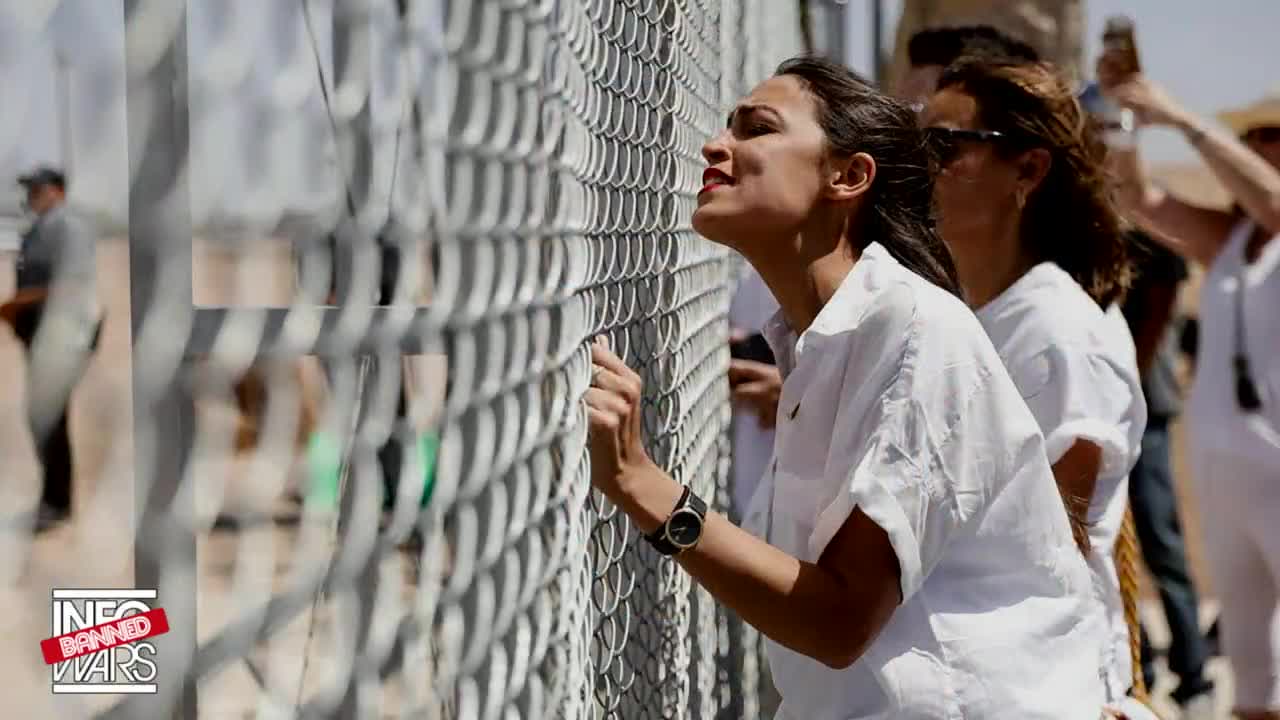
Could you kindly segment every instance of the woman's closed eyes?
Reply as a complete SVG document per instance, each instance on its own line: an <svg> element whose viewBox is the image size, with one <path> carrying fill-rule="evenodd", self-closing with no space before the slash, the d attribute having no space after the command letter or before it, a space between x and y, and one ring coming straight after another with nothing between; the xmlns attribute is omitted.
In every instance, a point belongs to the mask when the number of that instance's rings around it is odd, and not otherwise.
<svg viewBox="0 0 1280 720"><path fill-rule="evenodd" d="M777 126L765 118L769 115L776 114L771 108L759 106L743 105L733 111L728 117L726 126L740 136L753 137L778 131Z"/></svg>

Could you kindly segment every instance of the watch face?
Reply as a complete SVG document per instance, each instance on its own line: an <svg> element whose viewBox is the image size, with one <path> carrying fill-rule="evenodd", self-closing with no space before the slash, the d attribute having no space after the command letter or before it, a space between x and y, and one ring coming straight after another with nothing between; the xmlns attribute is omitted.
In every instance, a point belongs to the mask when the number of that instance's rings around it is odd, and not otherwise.
<svg viewBox="0 0 1280 720"><path fill-rule="evenodd" d="M700 536L704 520L697 514L688 510L682 510L672 515L667 524L667 537L672 544L680 548L686 548L695 544Z"/></svg>

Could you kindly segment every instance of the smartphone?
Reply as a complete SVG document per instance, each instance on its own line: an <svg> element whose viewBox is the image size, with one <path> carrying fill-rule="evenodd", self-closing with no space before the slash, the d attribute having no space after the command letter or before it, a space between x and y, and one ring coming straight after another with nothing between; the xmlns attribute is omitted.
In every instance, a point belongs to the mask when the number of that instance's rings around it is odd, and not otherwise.
<svg viewBox="0 0 1280 720"><path fill-rule="evenodd" d="M731 342L730 347L731 358L750 360L771 365L776 364L775 358L769 345L761 333L757 333L737 342Z"/></svg>
<svg viewBox="0 0 1280 720"><path fill-rule="evenodd" d="M1130 75L1142 71L1137 49L1135 31L1135 22L1127 16L1117 15L1109 17L1106 21L1102 38L1104 50L1122 62L1122 70Z"/></svg>

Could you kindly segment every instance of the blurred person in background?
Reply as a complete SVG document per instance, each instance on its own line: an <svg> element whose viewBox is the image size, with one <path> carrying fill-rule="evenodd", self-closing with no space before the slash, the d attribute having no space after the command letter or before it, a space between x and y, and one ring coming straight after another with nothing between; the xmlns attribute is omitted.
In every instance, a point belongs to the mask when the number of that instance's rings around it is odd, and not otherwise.
<svg viewBox="0 0 1280 720"><path fill-rule="evenodd" d="M1106 682L1109 702L1118 703L1129 694L1133 681L1129 630L1113 554L1127 505L1127 477L1138 456L1146 415L1133 343L1117 306L1129 282L1131 266L1120 218L1108 195L1104 148L1067 83L1048 64L986 61L965 59L944 71L921 119L939 160L936 193L940 233L952 251L967 302L974 310L1045 436L1045 451L1094 578L1095 610L1107 624L1107 636L1099 643L1100 663L1096 668Z"/></svg>
<svg viewBox="0 0 1280 720"><path fill-rule="evenodd" d="M1139 126L1164 126L1180 131L1237 202L1232 211L1217 211L1182 202L1148 182L1135 146L1116 148L1113 153L1125 209L1136 223L1164 245L1207 268L1199 299L1199 338L1195 374L1186 409L1189 449L1203 527L1206 556L1221 605L1221 649L1232 662L1236 685L1235 713L1245 720L1280 719L1280 532L1274 520L1280 516L1280 351L1280 116L1280 96L1219 116L1226 129L1220 129L1189 111L1134 66L1121 49L1109 48L1098 60L1098 78L1106 94L1135 113Z"/></svg>
<svg viewBox="0 0 1280 720"><path fill-rule="evenodd" d="M1159 594L1171 636L1167 657L1168 669L1180 679L1170 698L1181 707L1184 720L1207 720L1214 717L1213 684L1204 674L1211 651L1199 623L1199 603L1196 589L1190 576L1173 477L1170 427L1182 408L1182 391L1178 371L1179 341L1177 323L1173 322L1179 286L1189 277L1185 261L1139 231L1129 231L1135 263L1139 269L1122 308L1134 339L1148 413L1139 459L1130 476L1129 497L1143 558ZM1147 688L1155 685L1154 653L1145 630L1141 636L1141 666Z"/></svg>
<svg viewBox="0 0 1280 720"><path fill-rule="evenodd" d="M778 397L783 380L762 330L779 308L760 275L748 266L737 287L729 309L729 319L731 337L729 379L734 401L733 442L732 498L738 517L744 515L756 486L766 470L773 446Z"/></svg>
<svg viewBox="0 0 1280 720"><path fill-rule="evenodd" d="M920 110L937 89L937 82L944 69L962 58L980 58L993 61L1024 62L1037 62L1040 58L1036 50L1029 45L989 25L970 25L929 28L912 35L907 44L908 65L894 85L894 95Z"/></svg>
<svg viewBox="0 0 1280 720"><path fill-rule="evenodd" d="M915 63L911 58L909 39L923 30L984 25L998 30L1003 37L1013 38L1035 49L1038 59L1050 62L1061 71L1071 85L1075 82L1083 56L1083 30L1085 26L1085 0L903 0L895 35L895 51L888 68L887 87L898 88Z"/></svg>
<svg viewBox="0 0 1280 720"><path fill-rule="evenodd" d="M781 308L765 329L783 379L773 457L741 529L650 459L642 429L643 381L601 342L593 343L590 387L585 394L592 483L620 509L658 552L673 557L702 587L768 637L769 665L782 698L779 720L855 720L859 718L1097 718L1105 702L1098 672L1101 620L1094 608L1089 569L1076 547L1036 423L978 322L961 300L952 259L935 232L930 154L912 110L878 92L847 68L818 58L790 59L735 106L724 129L702 148L707 165L692 222L699 234L739 251L762 276Z"/></svg>
<svg viewBox="0 0 1280 720"><path fill-rule="evenodd" d="M62 171L45 167L18 178L26 193L25 205L36 218L22 238L16 273L16 295L0 309L0 314L27 349L27 393L28 419L32 437L44 474L41 497L34 519L35 530L42 531L68 518L72 510L73 462L68 423L68 405L73 389L80 378L97 343L100 324L96 277L96 237L90 226L67 207L67 181Z"/></svg>

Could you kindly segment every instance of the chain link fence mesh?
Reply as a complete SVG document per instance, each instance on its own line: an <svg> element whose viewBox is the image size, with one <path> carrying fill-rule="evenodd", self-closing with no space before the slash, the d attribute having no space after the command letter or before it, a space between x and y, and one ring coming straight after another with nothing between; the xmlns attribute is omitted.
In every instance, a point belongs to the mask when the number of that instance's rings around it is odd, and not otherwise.
<svg viewBox="0 0 1280 720"><path fill-rule="evenodd" d="M799 47L794 7L765 0L304 0L264 4L127 0L120 4L63 2L2 4L0 26L25 49L69 43L54 37L73 20L119 31L72 58L79 117L96 142L124 144L123 168L106 151L72 164L72 179L99 190L127 177L121 202L100 206L99 289L106 324L71 404L77 467L77 508L69 525L35 534L19 509L34 505L41 484L33 446L6 439L0 451L26 458L5 475L11 518L0 541L5 613L15 640L0 659L13 683L17 717L751 718L760 716L758 638L639 539L627 519L589 488L584 411L591 338L602 334L646 382L644 426L654 460L702 495L728 508L727 310L737 265L727 253L695 237L689 224L703 163L699 147L720 128L729 104ZM48 635L52 587L155 587L172 629L157 640L155 695L55 695L34 646ZM4 437L25 434L20 401L5 402ZM47 360L11 344L2 360L35 371ZM12 128L0 127L0 151L22 141Z"/></svg>

